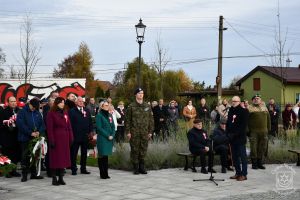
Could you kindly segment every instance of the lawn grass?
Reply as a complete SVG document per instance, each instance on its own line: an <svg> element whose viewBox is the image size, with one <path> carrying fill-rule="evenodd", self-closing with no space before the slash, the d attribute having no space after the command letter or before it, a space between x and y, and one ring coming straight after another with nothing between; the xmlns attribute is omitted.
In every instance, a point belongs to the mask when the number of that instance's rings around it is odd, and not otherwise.
<svg viewBox="0 0 300 200"><path fill-rule="evenodd" d="M180 125L180 129L175 137L173 134L168 140L164 142L160 140L154 141L149 142L148 150L146 158L146 165L147 169L156 170L166 168L173 168L184 167L184 158L179 156L175 153L182 152L189 152L185 125L182 119L179 124ZM288 153L288 149L300 149L300 137L298 131L289 132L287 137L284 131L281 128L278 135L274 140L270 140L268 146L268 156L265 162L269 164L290 163L295 163L297 160L297 156L289 152ZM115 169L127 170L131 170L132 166L130 160L130 147L128 141L120 144L115 144L115 150L112 156L109 156L109 167ZM87 161L87 165L92 166L97 166L97 161L95 158L89 157ZM220 161L219 156L216 156L214 160L214 164L218 165ZM249 147L249 143L247 143L247 147ZM199 163L199 159L197 159L198 165Z"/></svg>

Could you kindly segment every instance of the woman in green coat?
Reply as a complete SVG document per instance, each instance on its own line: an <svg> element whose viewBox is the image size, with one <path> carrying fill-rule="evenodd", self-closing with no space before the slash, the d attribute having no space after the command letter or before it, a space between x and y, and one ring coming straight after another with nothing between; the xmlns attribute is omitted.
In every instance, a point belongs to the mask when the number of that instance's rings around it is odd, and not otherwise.
<svg viewBox="0 0 300 200"><path fill-rule="evenodd" d="M100 111L97 115L96 117L97 139L98 158L98 165L100 172L100 178L103 179L109 179L108 172L108 156L112 154L113 143L115 134L115 129L113 119L111 115L108 110L109 110L109 105L107 101L102 101L100 104Z"/></svg>

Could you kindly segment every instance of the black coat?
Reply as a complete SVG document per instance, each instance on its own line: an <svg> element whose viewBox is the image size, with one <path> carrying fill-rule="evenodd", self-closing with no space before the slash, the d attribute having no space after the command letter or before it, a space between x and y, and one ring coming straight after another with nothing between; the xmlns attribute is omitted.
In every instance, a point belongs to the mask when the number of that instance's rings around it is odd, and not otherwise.
<svg viewBox="0 0 300 200"><path fill-rule="evenodd" d="M225 130L224 130L219 127L215 128L211 137L211 138L213 141L214 146L214 150L217 151L219 147L220 148L228 148L229 140L229 138Z"/></svg>
<svg viewBox="0 0 300 200"><path fill-rule="evenodd" d="M201 104L197 109L197 118L207 121L208 120L210 120L210 113L209 109L207 105L204 105L202 108Z"/></svg>
<svg viewBox="0 0 300 200"><path fill-rule="evenodd" d="M0 141L0 145L2 145L2 147L12 147L18 145L18 130L16 126L16 121L15 123L15 127L10 126L10 127L5 124L3 124L3 120L7 120L11 118L14 114L18 112L19 109L17 108L15 109L15 113L12 111L14 110L9 107L6 107L6 108L0 111L0 130L1 136Z"/></svg>
<svg viewBox="0 0 300 200"><path fill-rule="evenodd" d="M93 125L91 115L88 109L84 108L82 109L85 111L85 115L80 112L76 106L69 111L69 115L72 127L74 139L74 142L87 142L88 140L88 136L93 130Z"/></svg>
<svg viewBox="0 0 300 200"><path fill-rule="evenodd" d="M166 123L168 116L168 114L167 107L163 105L160 109L159 105L158 105L154 107L153 110L153 114L155 125L156 126L161 123ZM164 120L165 121L160 121L160 118L163 118Z"/></svg>
<svg viewBox="0 0 300 200"><path fill-rule="evenodd" d="M206 146L210 147L209 143L209 139L206 131L202 129L198 129L194 127L188 131L187 135L189 143L189 149L192 154L199 154L204 151L205 147Z"/></svg>
<svg viewBox="0 0 300 200"><path fill-rule="evenodd" d="M248 117L249 113L248 110L243 108L240 105L236 107L231 107L229 110L227 122L227 132L230 139L230 143L235 144L246 144L247 140L246 135L246 130L248 121Z"/></svg>

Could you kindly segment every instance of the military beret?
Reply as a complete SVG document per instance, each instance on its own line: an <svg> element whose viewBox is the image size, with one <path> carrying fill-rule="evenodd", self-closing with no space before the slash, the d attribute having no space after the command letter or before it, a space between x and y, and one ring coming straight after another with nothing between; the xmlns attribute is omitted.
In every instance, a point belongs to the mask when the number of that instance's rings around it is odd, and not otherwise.
<svg viewBox="0 0 300 200"><path fill-rule="evenodd" d="M144 90L142 88L138 88L134 91L134 95L135 95L140 92Z"/></svg>

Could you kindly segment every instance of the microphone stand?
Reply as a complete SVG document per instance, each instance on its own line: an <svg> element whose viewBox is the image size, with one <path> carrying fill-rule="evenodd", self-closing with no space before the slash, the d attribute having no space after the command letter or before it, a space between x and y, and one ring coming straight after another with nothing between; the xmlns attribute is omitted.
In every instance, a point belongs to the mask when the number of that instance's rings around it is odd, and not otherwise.
<svg viewBox="0 0 300 200"><path fill-rule="evenodd" d="M214 148L213 144L213 140L211 138L211 148L210 153L209 151L211 161L209 161L209 169L211 169L210 172L210 177L207 179L195 179L192 181L213 181L211 182L215 183L216 186L218 186L218 183L215 181L224 181L224 179L215 179L213 175L212 168L213 170L213 156L212 158Z"/></svg>

